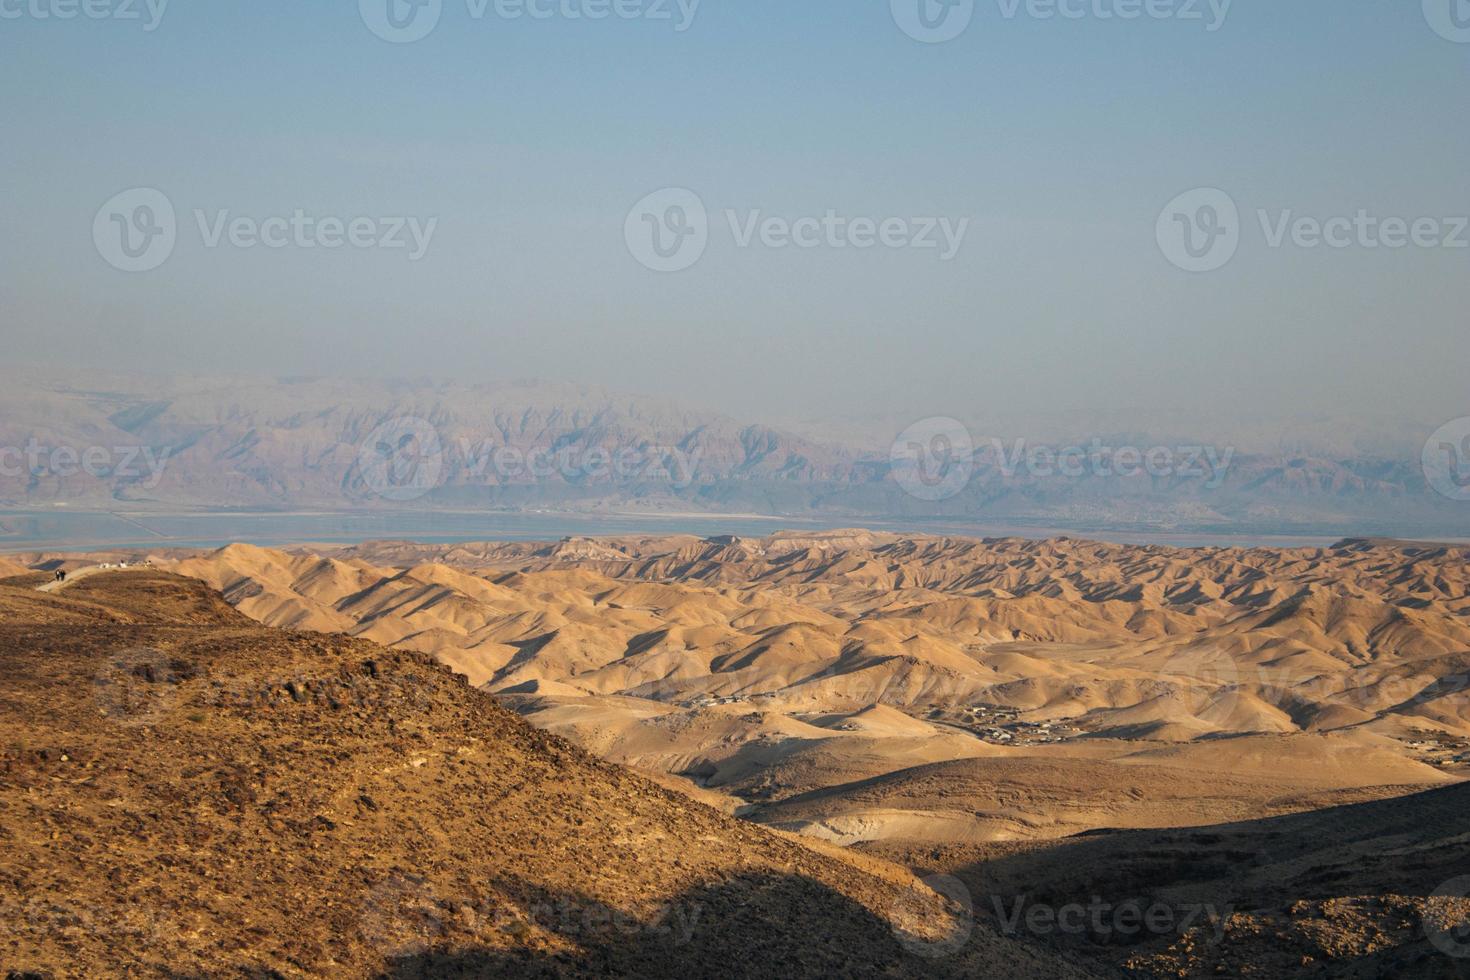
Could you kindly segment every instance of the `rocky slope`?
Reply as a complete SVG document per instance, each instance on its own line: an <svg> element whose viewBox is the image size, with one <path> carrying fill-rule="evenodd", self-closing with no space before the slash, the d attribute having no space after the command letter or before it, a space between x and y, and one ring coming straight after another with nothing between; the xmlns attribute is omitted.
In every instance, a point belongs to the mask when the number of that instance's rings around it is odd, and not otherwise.
<svg viewBox="0 0 1470 980"><path fill-rule="evenodd" d="M532 728L422 653L389 650L362 639L267 629L247 619L201 583L142 569L98 574L53 594L0 586L0 852L0 965L12 976L769 976L949 976L1084 977L1090 972L977 927L898 868L875 860L815 851L779 835L738 822ZM959 921L968 940L941 959L918 954L936 936L952 935Z"/></svg>
<svg viewBox="0 0 1470 980"><path fill-rule="evenodd" d="M1390 800L1336 807L1283 817L1178 830L1101 833L1045 844L996 844L916 849L876 845L869 850L908 862L926 874L951 874L964 885L951 890L970 900L982 919L1010 935L1060 950L1079 952L1148 980L1229 976L1351 978L1452 978L1470 976L1470 839L1464 814L1470 802L1470 786L1461 785Z"/></svg>

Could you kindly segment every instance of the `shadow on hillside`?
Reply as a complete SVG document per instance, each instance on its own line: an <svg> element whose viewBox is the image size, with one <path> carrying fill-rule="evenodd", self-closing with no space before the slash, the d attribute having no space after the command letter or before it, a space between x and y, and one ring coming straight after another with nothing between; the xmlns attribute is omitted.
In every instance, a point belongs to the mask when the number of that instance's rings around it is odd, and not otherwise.
<svg viewBox="0 0 1470 980"><path fill-rule="evenodd" d="M583 894L551 892L524 881L496 882L497 891L515 898L518 913L487 925L523 947L515 950L482 949L448 953L429 950L396 957L381 980L421 980L425 978L606 976L690 978L839 977L936 977L961 975L964 954L929 960L905 950L886 921L858 903L804 876L746 873L722 883L691 889L654 914L635 919ZM538 952L524 948L536 944L529 922L540 936L552 935L574 948L575 952ZM454 940L450 926L441 938Z"/></svg>
<svg viewBox="0 0 1470 980"><path fill-rule="evenodd" d="M1259 941L1296 950L1297 964L1316 963L1313 975L1328 977L1470 977L1470 935L1452 934L1457 952L1448 956L1430 940L1429 927L1420 920L1425 900L1457 882L1470 889L1470 841L1464 814L1470 806L1469 783L1393 798L1257 820L1194 828L1093 832L1041 846L1027 846L954 872L971 891L977 920L1019 940L1095 957L1106 947L1161 950L1190 933L1183 946L1234 976L1233 955L1259 955ZM1224 923L1243 912L1256 921L1231 932ZM1287 942L1288 921L1303 924ZM1075 929L1061 926L1070 908Z"/></svg>
<svg viewBox="0 0 1470 980"><path fill-rule="evenodd" d="M1352 893L1428 894L1445 880L1470 871L1470 842L1465 841L1465 813L1470 807L1470 782L1392 798L1256 820L1194 828L1097 832L1066 839L1049 848L1031 848L986 862L965 872L1001 894L1024 893L1050 901L1070 900L1081 894L1149 895L1167 893L1247 907L1260 907L1280 899L1325 898Z"/></svg>

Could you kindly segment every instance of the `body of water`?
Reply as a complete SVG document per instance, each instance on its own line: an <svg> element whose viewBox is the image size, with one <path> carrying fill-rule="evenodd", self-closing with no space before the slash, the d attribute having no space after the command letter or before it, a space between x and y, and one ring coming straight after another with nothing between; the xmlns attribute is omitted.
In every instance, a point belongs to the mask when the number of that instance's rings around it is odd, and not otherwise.
<svg viewBox="0 0 1470 980"><path fill-rule="evenodd" d="M59 510L0 512L0 551L78 551L108 548L213 548L236 542L273 546L307 543L351 544L369 540L398 539L430 543L501 540L556 540L568 536L659 535L670 534L764 536L781 530L810 531L855 527L884 531L989 537L1012 536L1038 539L1062 535L1108 541L1182 547L1227 546L1313 547L1331 544L1343 535L1303 536L1298 535L1194 533L1185 531L1026 526L856 517L825 519L706 515L592 515L545 513L423 512L199 513L86 512Z"/></svg>

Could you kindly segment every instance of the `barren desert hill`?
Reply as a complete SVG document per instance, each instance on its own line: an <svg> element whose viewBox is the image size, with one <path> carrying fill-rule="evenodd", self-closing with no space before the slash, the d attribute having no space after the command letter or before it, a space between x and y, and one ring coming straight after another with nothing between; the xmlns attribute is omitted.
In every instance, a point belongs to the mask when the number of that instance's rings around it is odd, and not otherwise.
<svg viewBox="0 0 1470 980"><path fill-rule="evenodd" d="M961 758L897 769L879 776L831 786L746 809L746 819L845 844L894 839L943 845L961 842L1064 838L1098 828L1153 828L1204 825L1306 810L1412 792L1452 782L1448 776L1356 735L1289 738L1255 736L1172 746L1166 750L1139 748L1140 743L1114 744L1107 755L1022 754ZM784 778L786 765L772 766L777 779Z"/></svg>
<svg viewBox="0 0 1470 980"><path fill-rule="evenodd" d="M269 625L348 632L389 646L432 654L536 723L616 762L689 780L725 795L748 816L832 839L1058 836L1096 827L1182 825L1208 818L1206 800L1222 800L1230 818L1243 819L1435 785L1470 773L1470 611L1465 547L1352 539L1324 549L1181 549L1058 539L1039 541L912 536L849 530L779 533L763 539L672 537L439 545L387 542L319 551L233 547L169 565L218 588L245 613ZM1057 780L1082 759L1141 796L1105 792L1091 805L1062 806ZM905 772L950 764L948 804L909 785ZM1159 766L1174 777L1140 780L1127 766ZM1002 806L987 771L1019 796Z"/></svg>
<svg viewBox="0 0 1470 980"><path fill-rule="evenodd" d="M1103 604L1109 599L1146 603L1196 613L1218 602L1245 606L1287 601L1305 586L1320 584L1392 600L1451 601L1460 611L1470 606L1464 589L1470 546L1348 538L1326 548L1186 548L1108 543L1065 537L1040 540L883 533L858 530L776 533L764 538L627 537L600 539L591 555L571 542L491 542L442 545L397 541L318 549L321 554L399 567L434 562L475 569L582 567L616 578L688 582L792 584L834 582L889 591L915 589L998 597L1036 595Z"/></svg>
<svg viewBox="0 0 1470 980"><path fill-rule="evenodd" d="M0 586L0 656L7 681L0 699L0 830L5 856L0 868L0 964L14 975L486 976L759 976L776 964L792 976L1088 976L1089 971L979 927L956 955L941 960L914 955L915 944L952 928L956 912L898 868L862 856L847 859L722 815L531 727L427 656L340 635L262 628L202 583L149 569L96 574L52 594Z"/></svg>
<svg viewBox="0 0 1470 980"><path fill-rule="evenodd" d="M536 724L607 759L723 795L725 810L832 840L937 840L1059 836L1109 826L1179 826L1217 819L1244 819L1412 791L1470 775L1470 615L1465 547L1349 539L1329 548L1183 549L1090 542L930 537L851 531L779 533L763 539L671 537L436 545L384 541L355 547L272 549L235 545L208 554L154 555L157 563L216 587L238 610L267 625L357 636L395 649L432 655ZM1070 803L1059 789L1078 764L1107 774L1102 784Z"/></svg>

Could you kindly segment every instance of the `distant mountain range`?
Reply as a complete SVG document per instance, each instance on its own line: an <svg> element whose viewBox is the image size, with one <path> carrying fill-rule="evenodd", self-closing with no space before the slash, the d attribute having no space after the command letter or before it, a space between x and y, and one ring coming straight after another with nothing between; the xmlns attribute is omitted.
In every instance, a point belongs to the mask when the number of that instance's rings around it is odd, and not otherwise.
<svg viewBox="0 0 1470 980"><path fill-rule="evenodd" d="M0 506L22 509L65 504L76 509L236 508L245 510L423 508L523 511L744 513L1033 525L1061 529L1141 529L1464 536L1470 528L1470 504L1444 499L1428 486L1416 452L1387 447L1412 446L1412 425L1383 438L1281 438L1273 450L1174 436L1164 441L1121 428L1089 433L1081 421L1062 431L1054 425L991 435L942 420L880 437L882 425L851 426L840 441L594 388L545 383L484 386L437 382L94 376L12 378L0 393ZM1178 431L1178 420L1167 419L1156 431ZM1376 447L1344 455L1344 444Z"/></svg>

